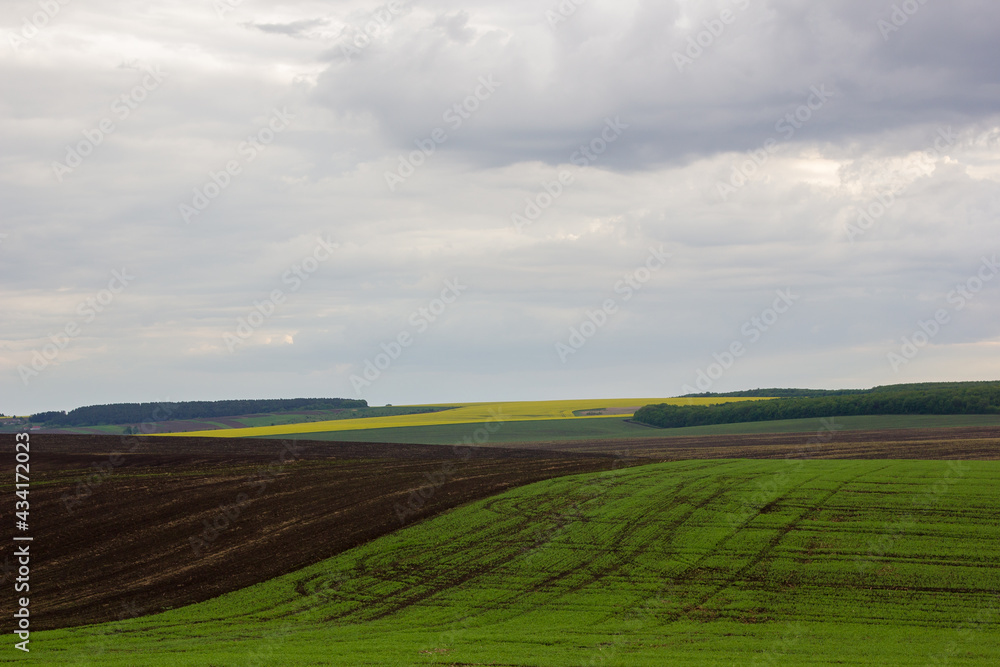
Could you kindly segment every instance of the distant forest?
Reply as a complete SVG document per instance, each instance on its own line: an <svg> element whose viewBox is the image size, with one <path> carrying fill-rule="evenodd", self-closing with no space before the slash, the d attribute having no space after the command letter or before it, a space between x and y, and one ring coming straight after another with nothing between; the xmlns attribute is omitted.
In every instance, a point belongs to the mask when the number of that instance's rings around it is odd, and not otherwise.
<svg viewBox="0 0 1000 667"><path fill-rule="evenodd" d="M788 388L772 388L768 389L759 389L722 393L706 392L702 393L686 394L681 398L690 397L810 397L825 396L848 395L865 393L872 390L857 389L823 390Z"/></svg>
<svg viewBox="0 0 1000 667"><path fill-rule="evenodd" d="M765 390L724 394L700 394L696 396L780 396L772 400L750 401L704 406L681 406L665 404L648 405L635 412L634 421L653 426L668 428L743 422L860 415L951 414L1000 414L1000 382L963 382L959 383L931 383L881 386L866 390L850 390L827 392L820 390L779 389L770 394Z"/></svg>
<svg viewBox="0 0 1000 667"><path fill-rule="evenodd" d="M150 403L126 403L88 406L77 408L69 412L61 411L44 412L31 415L31 423L51 426L91 426L109 424L128 424L172 420L192 420L300 410L323 410L361 408L369 407L366 400L335 398L297 398L293 399L271 399L203 401Z"/></svg>

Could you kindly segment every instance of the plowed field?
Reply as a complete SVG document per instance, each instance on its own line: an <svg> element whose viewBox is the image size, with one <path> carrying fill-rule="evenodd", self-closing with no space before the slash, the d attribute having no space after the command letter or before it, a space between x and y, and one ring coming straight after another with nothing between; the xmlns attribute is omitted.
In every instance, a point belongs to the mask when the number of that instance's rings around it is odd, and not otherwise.
<svg viewBox="0 0 1000 667"><path fill-rule="evenodd" d="M623 456L672 460L685 459L744 458L894 459L955 460L1000 460L1000 427L976 427L878 430L872 431L828 429L810 433L747 434L626 438L599 440L565 440L546 442L504 443L505 447L543 448L563 452L616 452Z"/></svg>
<svg viewBox="0 0 1000 667"><path fill-rule="evenodd" d="M293 571L458 505L520 485L565 474L605 470L619 465L612 456L544 453L524 450L455 448L438 446L325 443L183 438L130 438L78 435L36 435L32 437L32 628L40 629L71 626L145 614L201 601ZM7 578L13 576L9 559L4 570Z"/></svg>

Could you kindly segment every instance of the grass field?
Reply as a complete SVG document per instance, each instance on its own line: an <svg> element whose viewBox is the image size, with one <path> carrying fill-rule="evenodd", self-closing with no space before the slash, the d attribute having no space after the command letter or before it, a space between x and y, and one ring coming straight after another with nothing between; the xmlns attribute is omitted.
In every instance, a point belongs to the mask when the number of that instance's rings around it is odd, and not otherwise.
<svg viewBox="0 0 1000 667"><path fill-rule="evenodd" d="M439 664L564 665L809 665L813 664L980 665L1000 663L1000 526L996 519L1000 462L691 460L548 480L466 505L294 573L190 607L110 624L32 634L33 657L52 664L94 661L100 664L227 665L286 664L383 665Z"/></svg>
<svg viewBox="0 0 1000 667"><path fill-rule="evenodd" d="M436 404L424 406L404 406L412 407L450 408L436 412L282 425L173 433L164 435L219 437L272 437L299 434L395 427L409 427L483 423L489 421L507 422L514 421L561 420L621 419L622 415L604 416L576 416L573 412L609 408L636 408L652 403L667 403L679 405L701 405L748 400L768 400L759 398L634 398L628 399L561 400L457 404Z"/></svg>
<svg viewBox="0 0 1000 667"><path fill-rule="evenodd" d="M815 433L825 427L821 419L804 419L712 425L670 429L659 429L629 422L625 417L617 416L603 418L509 421L490 435L487 444L500 444L591 439L623 439L742 434L781 433ZM366 429L362 431L334 431L287 434L282 437L335 441L439 444L453 444L471 436L468 423ZM884 416L855 416L834 418L839 430L873 430L911 428L941 428L975 426L1000 426L1000 415L888 415Z"/></svg>

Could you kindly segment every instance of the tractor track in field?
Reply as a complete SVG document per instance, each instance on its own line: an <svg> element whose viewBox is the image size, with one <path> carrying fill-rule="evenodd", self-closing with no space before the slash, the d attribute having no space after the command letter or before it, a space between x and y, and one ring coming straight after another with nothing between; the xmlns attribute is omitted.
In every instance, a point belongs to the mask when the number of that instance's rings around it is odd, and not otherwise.
<svg viewBox="0 0 1000 667"><path fill-rule="evenodd" d="M646 550L661 538L659 534L654 534L630 550L629 554L618 559L616 563L598 568L591 568L597 556L593 556L581 567L590 568L591 576L585 581L562 590L550 598L550 602L566 597L610 575L618 575L630 581L632 576L628 571L628 566L636 556ZM706 497L693 504L680 516L670 521L665 532L670 532L688 521L695 512L708 506L726 492L721 488L713 491ZM634 517L621 526L613 542L620 544L627 542L624 537L645 525L645 519L656 510L651 509L644 514ZM564 572L541 583L550 585L574 573ZM674 498L670 505L670 509L687 500L687 496L683 498ZM705 478L700 477L689 483L688 487L698 480ZM536 586L527 590L534 591L540 587Z"/></svg>
<svg viewBox="0 0 1000 667"><path fill-rule="evenodd" d="M802 487L821 476L815 475L804 480L794 486L784 490L782 494L759 509L754 515L747 518L732 532L714 545L711 553L702 556L689 563L684 570L670 579L675 582L683 580L691 581L700 570L700 564L710 557L724 545L738 535L749 522L762 513L765 507L772 505L785 495ZM773 549L791 529L792 524L789 524L763 549L759 553L757 558L739 570L736 574L723 584L715 586L713 591L703 596L695 603L688 604L686 608L673 614L673 621L692 617L692 611L701 611L705 603L726 589L744 573L762 561L766 553ZM714 500L720 497L725 493L725 489L720 489L707 500ZM811 507L802 514L813 511ZM707 505L707 501L698 507ZM690 514L680 523L687 520ZM797 523L798 519L792 522Z"/></svg>
<svg viewBox="0 0 1000 667"><path fill-rule="evenodd" d="M763 562L785 537L792 531L809 515L814 513L831 498L859 477L873 472L867 470L843 481L824 495L811 506L804 509L795 517L780 528L775 536L745 565L734 572L723 582L714 587L712 591L701 597L694 607L698 609L703 608L705 604L738 581L744 580L747 574ZM738 534L739 529L731 535L719 542L719 546ZM798 489L817 477L813 477L793 488ZM771 502L776 502L794 489L790 489ZM885 466L875 471L881 470L889 466Z"/></svg>

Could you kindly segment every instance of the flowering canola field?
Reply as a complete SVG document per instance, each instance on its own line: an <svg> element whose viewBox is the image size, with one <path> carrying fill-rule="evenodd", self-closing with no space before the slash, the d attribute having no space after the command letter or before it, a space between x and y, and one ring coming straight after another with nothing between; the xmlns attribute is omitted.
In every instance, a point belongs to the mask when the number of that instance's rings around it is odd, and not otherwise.
<svg viewBox="0 0 1000 667"><path fill-rule="evenodd" d="M456 424L481 423L489 421L529 421L563 419L603 419L628 417L632 413L620 413L611 415L575 416L573 411L588 411L606 408L635 408L654 403L668 403L676 405L703 405L745 400L763 400L757 398L626 398L622 399L600 399L432 404L419 407L439 407L448 409L430 413L336 420L269 426L182 432L161 435L168 436L233 437L276 436L296 434L398 427L429 426Z"/></svg>

